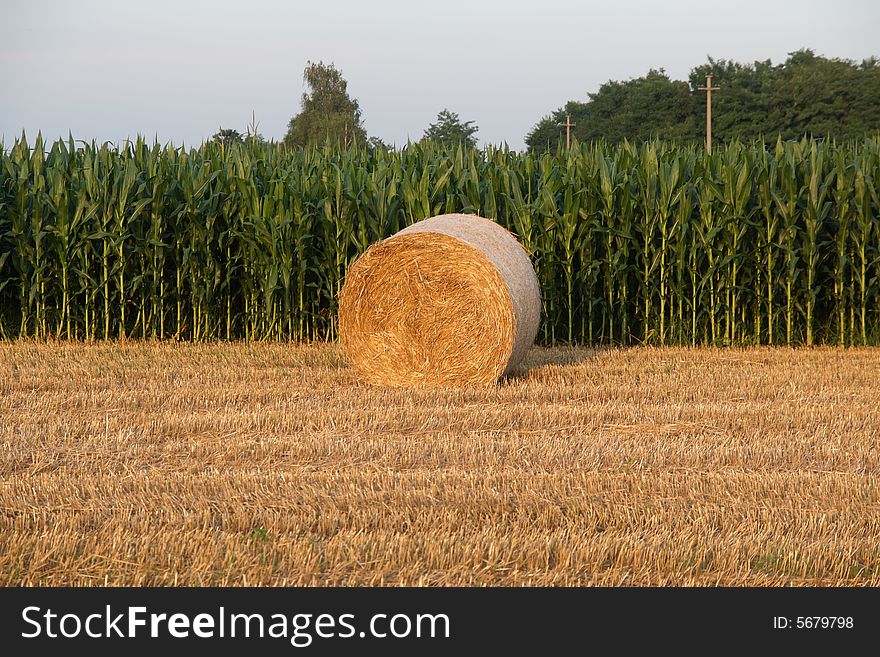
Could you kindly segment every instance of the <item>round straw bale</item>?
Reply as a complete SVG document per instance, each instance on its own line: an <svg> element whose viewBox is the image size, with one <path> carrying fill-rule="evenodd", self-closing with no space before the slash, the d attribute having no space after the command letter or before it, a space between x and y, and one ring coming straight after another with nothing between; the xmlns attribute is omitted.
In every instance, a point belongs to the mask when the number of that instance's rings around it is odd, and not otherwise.
<svg viewBox="0 0 880 657"><path fill-rule="evenodd" d="M509 374L523 359L536 338L541 312L541 300L537 277L527 254L512 234L494 222L476 215L446 214L421 221L368 248L349 268L339 299L339 334L343 352L365 381L380 385L419 386L493 384L502 376Z"/></svg>

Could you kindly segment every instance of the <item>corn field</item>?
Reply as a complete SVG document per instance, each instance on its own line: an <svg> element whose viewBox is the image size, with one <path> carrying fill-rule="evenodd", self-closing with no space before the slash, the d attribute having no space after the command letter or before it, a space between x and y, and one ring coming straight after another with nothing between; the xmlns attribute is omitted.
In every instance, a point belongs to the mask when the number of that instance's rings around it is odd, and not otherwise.
<svg viewBox="0 0 880 657"><path fill-rule="evenodd" d="M336 335L336 300L349 264L372 243L416 221L445 212L479 213L514 231L533 258L545 298L542 342L609 344L878 344L880 333L880 139L842 143L817 140L733 143L712 150L657 142L624 145L578 144L554 154L534 155L501 148L444 150L427 143L392 152L334 147L288 151L275 144L206 145L190 150L136 140L119 147L70 140L29 145L24 135L0 153L0 336L93 340L131 337L188 340L333 340Z"/></svg>

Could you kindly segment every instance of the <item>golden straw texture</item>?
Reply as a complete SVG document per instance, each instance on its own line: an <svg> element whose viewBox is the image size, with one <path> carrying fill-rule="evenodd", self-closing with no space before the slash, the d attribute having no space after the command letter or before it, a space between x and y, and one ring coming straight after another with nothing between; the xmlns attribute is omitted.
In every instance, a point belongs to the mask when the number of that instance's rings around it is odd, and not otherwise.
<svg viewBox="0 0 880 657"><path fill-rule="evenodd" d="M500 377L509 374L522 361L535 338L540 320L541 301L537 278L528 256L512 234L492 221L473 215L454 214L437 216L418 223L371 247L350 267L339 300L339 337L346 357L365 381L380 385L429 386L494 384Z"/></svg>

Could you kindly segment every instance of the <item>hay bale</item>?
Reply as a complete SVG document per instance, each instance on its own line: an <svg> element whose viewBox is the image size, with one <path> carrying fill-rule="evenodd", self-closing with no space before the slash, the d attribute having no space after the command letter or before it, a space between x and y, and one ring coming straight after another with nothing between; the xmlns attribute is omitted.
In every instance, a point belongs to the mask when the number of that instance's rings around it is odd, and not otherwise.
<svg viewBox="0 0 880 657"><path fill-rule="evenodd" d="M527 254L512 234L492 221L473 215L447 214L419 222L372 246L349 268L339 299L339 337L345 356L367 382L382 385L454 385L493 384L521 363L536 336L541 312L541 300L537 277Z"/></svg>

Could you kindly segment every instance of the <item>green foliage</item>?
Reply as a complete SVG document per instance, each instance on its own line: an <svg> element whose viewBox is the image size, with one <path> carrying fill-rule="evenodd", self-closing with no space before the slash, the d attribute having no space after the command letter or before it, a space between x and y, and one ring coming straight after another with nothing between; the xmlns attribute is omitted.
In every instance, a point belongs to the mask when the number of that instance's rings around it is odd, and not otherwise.
<svg viewBox="0 0 880 657"><path fill-rule="evenodd" d="M537 153L546 153L555 152L559 146L565 146L565 129L563 125L568 117L575 125L573 132L574 138L583 141L582 137L585 133L584 125L589 121L588 114L589 104L573 101L569 101L564 107L541 119L524 139L530 151Z"/></svg>
<svg viewBox="0 0 880 657"><path fill-rule="evenodd" d="M662 71L651 70L646 76L622 82L608 81L584 103L573 101L540 121L525 138L531 151L552 153L565 139L565 130L559 126L568 112L576 124L572 134L581 142L603 139L611 143L657 138L685 143L703 141L705 133L705 93L697 88L705 85L706 75L711 74L720 91L713 94L713 140L719 143L760 138L765 135L781 136L785 139L799 139L803 136L855 138L871 134L880 124L880 61L873 57L860 63L820 57L808 49L792 53L784 63L774 66L768 61L745 64L713 59L691 71L687 82L672 80Z"/></svg>
<svg viewBox="0 0 880 657"><path fill-rule="evenodd" d="M318 145L328 142L347 146L353 143L363 144L366 140L366 133L361 121L361 111L357 100L350 98L347 89L347 83L342 74L332 63L328 64L308 62L303 77L310 90L302 95L301 112L290 120L287 133L283 141L284 145L304 147L310 145Z"/></svg>
<svg viewBox="0 0 880 657"><path fill-rule="evenodd" d="M581 142L602 139L616 144L626 139L638 141L654 138L677 140L688 140L699 134L701 124L693 110L694 101L688 83L670 80L663 70L652 70L644 77L624 82L610 81L602 85L597 93L589 95L590 101L586 103L570 102L538 123L525 140L530 149L540 152L548 152L565 143L565 128L561 126L569 115L574 123L573 136Z"/></svg>
<svg viewBox="0 0 880 657"><path fill-rule="evenodd" d="M457 113L445 109L438 113L437 120L429 125L423 136L423 140L429 140L445 147L454 147L460 144L468 148L476 147L476 140L475 136L478 130L473 121L462 122Z"/></svg>
<svg viewBox="0 0 880 657"><path fill-rule="evenodd" d="M239 144L244 141L244 137L238 130L232 129L221 129L211 137L211 142L227 146L233 144Z"/></svg>
<svg viewBox="0 0 880 657"><path fill-rule="evenodd" d="M695 68L688 77L692 88L703 85L707 74L713 75L713 85L721 86L721 91L713 95L713 133L722 141L749 139L762 135L779 135L784 139L798 139L803 136L849 138L861 137L875 131L880 123L880 62L875 57L858 64L846 60L822 58L808 49L789 54L788 61L773 67L769 60L748 65L710 58L707 64Z"/></svg>
<svg viewBox="0 0 880 657"><path fill-rule="evenodd" d="M291 149L250 140L225 146L210 143L188 150L137 141L118 148L65 141L29 144L23 136L0 154L0 337L32 336L95 340L114 338L292 340L335 339L336 303L348 265L371 244L416 221L445 212L478 213L495 220L516 234L535 262L544 302L541 341L605 344L877 344L880 340L880 144L876 137L839 142L820 140L730 143L706 153L700 145L676 146L664 141L578 144L545 154L441 146L429 140L394 151L360 145Z"/></svg>
<svg viewBox="0 0 880 657"><path fill-rule="evenodd" d="M383 150L387 151L392 150L394 148L385 142L380 138L376 136L372 136L367 140L366 145L368 149L373 151L378 150Z"/></svg>

